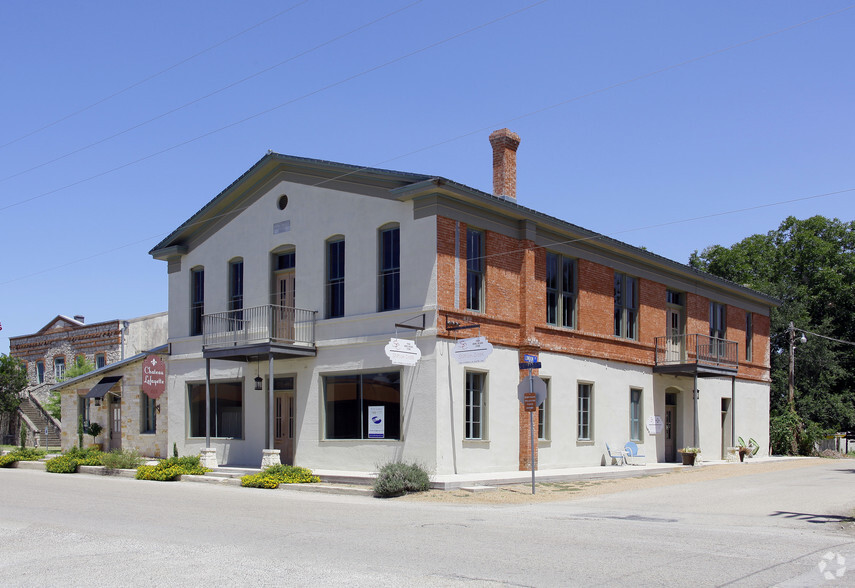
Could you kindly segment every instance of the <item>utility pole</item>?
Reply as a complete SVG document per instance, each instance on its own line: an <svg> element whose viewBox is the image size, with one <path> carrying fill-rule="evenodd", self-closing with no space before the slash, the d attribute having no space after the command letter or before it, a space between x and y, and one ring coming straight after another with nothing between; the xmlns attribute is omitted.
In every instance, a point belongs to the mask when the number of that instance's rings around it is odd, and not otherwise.
<svg viewBox="0 0 855 588"><path fill-rule="evenodd" d="M791 321L788 328L789 336L789 360L788 383L788 401L791 409L794 405L794 354L795 332L794 323Z"/></svg>

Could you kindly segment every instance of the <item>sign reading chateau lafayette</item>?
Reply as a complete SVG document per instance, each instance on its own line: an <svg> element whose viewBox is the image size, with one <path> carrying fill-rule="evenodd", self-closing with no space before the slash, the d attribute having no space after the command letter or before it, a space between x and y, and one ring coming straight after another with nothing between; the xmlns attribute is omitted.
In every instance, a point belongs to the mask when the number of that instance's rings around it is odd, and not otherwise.
<svg viewBox="0 0 855 588"><path fill-rule="evenodd" d="M166 389L166 378L165 374L166 370L164 361L158 355L148 355L143 362L143 368L141 390L152 399L156 399L164 393Z"/></svg>
<svg viewBox="0 0 855 588"><path fill-rule="evenodd" d="M399 365L412 366L416 365L421 356L421 352L415 342L411 340L392 338L385 348L386 355L390 359L392 364Z"/></svg>
<svg viewBox="0 0 855 588"><path fill-rule="evenodd" d="M483 336L476 337L458 340L452 351L452 355L459 364L463 364L484 362L493 350L492 344Z"/></svg>

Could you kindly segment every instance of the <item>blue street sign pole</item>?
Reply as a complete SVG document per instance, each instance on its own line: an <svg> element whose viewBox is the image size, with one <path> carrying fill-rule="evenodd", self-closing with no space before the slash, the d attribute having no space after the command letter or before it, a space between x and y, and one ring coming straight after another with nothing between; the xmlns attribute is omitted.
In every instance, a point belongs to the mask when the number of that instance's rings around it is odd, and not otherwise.
<svg viewBox="0 0 855 588"><path fill-rule="evenodd" d="M531 482L532 494L535 495L535 469L534 465L535 455L534 442L535 444L533 416L534 411L529 412L530 418L530 440L531 458L530 462L531 470L531 476L532 480ZM529 367L529 392L533 394L533 389L532 368ZM530 366L534 363L529 363Z"/></svg>

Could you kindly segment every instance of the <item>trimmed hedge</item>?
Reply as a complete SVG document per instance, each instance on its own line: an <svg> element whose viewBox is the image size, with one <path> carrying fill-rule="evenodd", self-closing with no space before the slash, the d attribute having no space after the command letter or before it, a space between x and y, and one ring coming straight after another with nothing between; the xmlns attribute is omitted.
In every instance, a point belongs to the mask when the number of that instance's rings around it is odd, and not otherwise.
<svg viewBox="0 0 855 588"><path fill-rule="evenodd" d="M200 461L200 456L172 457L161 461L155 466L140 465L137 469L136 479L143 480L168 481L175 481L179 476L186 475L202 475L213 470L201 466Z"/></svg>
<svg viewBox="0 0 855 588"><path fill-rule="evenodd" d="M261 472L257 474L246 475L241 478L241 485L245 487L275 489L281 484L308 483L315 483L320 482L320 478L313 475L312 471L306 468L281 464L268 467Z"/></svg>
<svg viewBox="0 0 855 588"><path fill-rule="evenodd" d="M400 496L410 492L417 492L430 490L430 475L422 466L416 463L391 462L381 466L373 487L375 497L391 497Z"/></svg>
<svg viewBox="0 0 855 588"><path fill-rule="evenodd" d="M46 462L46 471L54 473L76 473L77 467L81 465L92 466L98 466L102 465L103 453L96 449L88 449L73 448L66 453L55 458L51 459Z"/></svg>
<svg viewBox="0 0 855 588"><path fill-rule="evenodd" d="M19 448L4 456L0 456L0 467L9 467L14 463L20 461L38 461L45 455L45 451L32 448Z"/></svg>

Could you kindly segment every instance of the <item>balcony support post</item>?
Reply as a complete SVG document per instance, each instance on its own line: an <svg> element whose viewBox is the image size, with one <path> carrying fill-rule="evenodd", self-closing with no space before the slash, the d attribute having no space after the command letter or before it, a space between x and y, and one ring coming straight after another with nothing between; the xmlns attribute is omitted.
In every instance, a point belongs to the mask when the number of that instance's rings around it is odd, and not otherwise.
<svg viewBox="0 0 855 588"><path fill-rule="evenodd" d="M698 377L696 372L694 376L693 391L694 424L694 436L693 447L699 447L699 400Z"/></svg>
<svg viewBox="0 0 855 588"><path fill-rule="evenodd" d="M274 378L273 374L274 368L274 358L271 352L268 357L268 439L268 449L274 449Z"/></svg>
<svg viewBox="0 0 855 588"><path fill-rule="evenodd" d="M736 435L735 402L736 378L734 375L732 378L732 385L731 408L731 447L736 446Z"/></svg>
<svg viewBox="0 0 855 588"><path fill-rule="evenodd" d="M206 449L211 448L210 414L210 359L206 357L205 364L205 421L206 443Z"/></svg>

